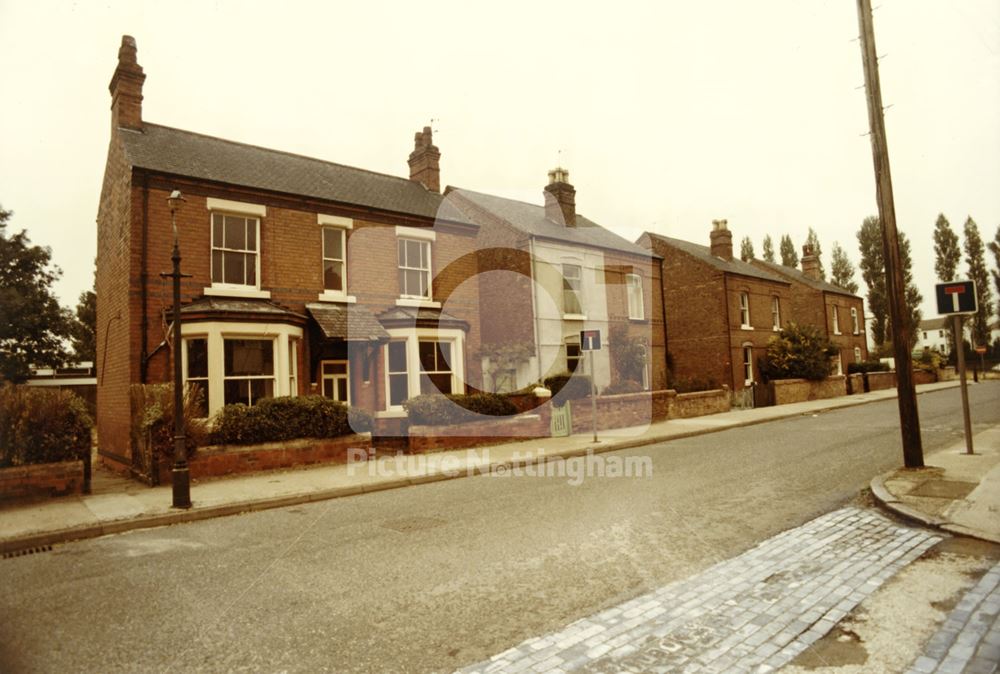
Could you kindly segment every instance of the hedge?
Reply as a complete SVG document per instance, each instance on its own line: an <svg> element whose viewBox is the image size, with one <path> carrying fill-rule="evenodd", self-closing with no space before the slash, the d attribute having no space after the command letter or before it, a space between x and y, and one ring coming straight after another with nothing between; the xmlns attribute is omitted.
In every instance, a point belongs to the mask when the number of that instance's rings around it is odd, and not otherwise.
<svg viewBox="0 0 1000 674"><path fill-rule="evenodd" d="M283 397L265 399L251 407L241 404L234 404L223 407L215 418L211 441L216 444L250 444L306 438L332 438L372 430L372 417L364 411L348 407L342 403L319 396Z"/></svg>
<svg viewBox="0 0 1000 674"><path fill-rule="evenodd" d="M91 433L93 422L82 399L69 391L8 384L0 388L0 467L5 467L84 459L91 449Z"/></svg>
<svg viewBox="0 0 1000 674"><path fill-rule="evenodd" d="M848 363L848 374L889 371L891 367L886 363L879 361L866 361L859 363Z"/></svg>
<svg viewBox="0 0 1000 674"><path fill-rule="evenodd" d="M410 423L418 425L446 425L466 423L477 419L477 415L492 416L512 416L518 414L518 408L503 394L479 393L466 395L460 394L445 395L437 394L421 395L404 402L403 405L407 412Z"/></svg>
<svg viewBox="0 0 1000 674"><path fill-rule="evenodd" d="M591 392L591 378L587 375L566 373L548 377L544 379L544 386L551 391L553 399L558 396L563 400L567 400L583 398L590 396Z"/></svg>

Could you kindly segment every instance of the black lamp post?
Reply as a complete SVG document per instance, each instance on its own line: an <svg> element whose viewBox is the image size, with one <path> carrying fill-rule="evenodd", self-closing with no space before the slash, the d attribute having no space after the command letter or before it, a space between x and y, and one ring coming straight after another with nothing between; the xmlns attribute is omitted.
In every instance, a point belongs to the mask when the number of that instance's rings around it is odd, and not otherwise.
<svg viewBox="0 0 1000 674"><path fill-rule="evenodd" d="M190 495L190 476L186 453L186 442L184 430L181 325L180 300L180 284L181 278L188 275L181 274L180 267L181 258L179 249L176 213L185 201L179 190L174 190L167 200L170 208L173 233L173 249L171 258L173 263L173 273L163 275L173 278L173 371L174 415L174 460L172 470L172 483L173 507L185 509L192 507Z"/></svg>

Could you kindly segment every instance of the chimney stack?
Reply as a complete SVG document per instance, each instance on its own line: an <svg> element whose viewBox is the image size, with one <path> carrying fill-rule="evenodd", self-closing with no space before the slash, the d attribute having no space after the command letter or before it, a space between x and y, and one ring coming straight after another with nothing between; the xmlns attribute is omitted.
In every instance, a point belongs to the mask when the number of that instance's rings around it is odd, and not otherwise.
<svg viewBox="0 0 1000 674"><path fill-rule="evenodd" d="M143 71L136 58L136 43L132 36L124 35L119 49L118 64L109 85L112 101L112 129L123 128L142 131L142 89L145 78Z"/></svg>
<svg viewBox="0 0 1000 674"><path fill-rule="evenodd" d="M410 170L410 179L419 182L432 192L440 192L440 150L433 144L432 135L432 130L430 126L424 126L423 131L415 133L415 146L408 159Z"/></svg>
<svg viewBox="0 0 1000 674"><path fill-rule="evenodd" d="M710 234L710 246L711 254L724 260L729 261L733 261L733 252L732 235L728 228L726 219L712 220L713 228Z"/></svg>
<svg viewBox="0 0 1000 674"><path fill-rule="evenodd" d="M569 172L560 166L548 172L549 183L544 189L546 218L554 222L569 227L576 227L575 196L575 189L568 181Z"/></svg>
<svg viewBox="0 0 1000 674"><path fill-rule="evenodd" d="M812 245L808 244L804 244L802 248L803 254L801 260L802 271L806 276L815 280L821 280L820 263L819 257L815 254Z"/></svg>

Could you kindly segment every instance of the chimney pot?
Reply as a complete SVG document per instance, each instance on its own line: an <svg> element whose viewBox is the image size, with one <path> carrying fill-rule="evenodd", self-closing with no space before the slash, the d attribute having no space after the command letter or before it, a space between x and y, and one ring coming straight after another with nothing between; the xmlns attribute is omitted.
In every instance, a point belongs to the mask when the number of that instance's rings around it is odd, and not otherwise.
<svg viewBox="0 0 1000 674"><path fill-rule="evenodd" d="M410 179L422 183L429 191L440 192L440 151L433 143L431 126L425 126L422 131L415 132L414 148L409 157L408 162L410 169Z"/></svg>
<svg viewBox="0 0 1000 674"><path fill-rule="evenodd" d="M732 233L728 230L727 219L712 220L713 229L710 233L710 250L712 255L727 261L733 261L733 254Z"/></svg>
<svg viewBox="0 0 1000 674"><path fill-rule="evenodd" d="M545 205L545 214L547 219L568 227L576 227L575 198L575 188L568 182L569 172L560 166L548 171L549 183L544 189Z"/></svg>

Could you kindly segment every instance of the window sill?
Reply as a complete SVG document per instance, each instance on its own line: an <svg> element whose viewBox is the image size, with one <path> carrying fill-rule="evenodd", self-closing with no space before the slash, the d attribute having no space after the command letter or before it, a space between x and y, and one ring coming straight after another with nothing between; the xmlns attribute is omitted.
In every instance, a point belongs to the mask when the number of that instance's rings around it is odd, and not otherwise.
<svg viewBox="0 0 1000 674"><path fill-rule="evenodd" d="M402 297L396 300L396 305L406 307L430 308L441 309L441 304L440 302L427 299L411 298Z"/></svg>
<svg viewBox="0 0 1000 674"><path fill-rule="evenodd" d="M649 319L648 319L641 317L632 317L630 316L628 320L633 323L640 323L644 324L649 323Z"/></svg>
<svg viewBox="0 0 1000 674"><path fill-rule="evenodd" d="M323 292L318 295L318 301L338 303L356 303L357 300L355 296L351 296L339 293Z"/></svg>
<svg viewBox="0 0 1000 674"><path fill-rule="evenodd" d="M374 415L376 419L389 418L406 418L407 414L406 410L402 409L397 410L393 409L388 410L376 411Z"/></svg>
<svg viewBox="0 0 1000 674"><path fill-rule="evenodd" d="M843 333L839 331L834 331L832 334L835 336L841 336Z"/></svg>
<svg viewBox="0 0 1000 674"><path fill-rule="evenodd" d="M203 293L207 296L233 297L244 298L270 299L271 296L269 291L261 290L256 288L218 287L212 286L204 289Z"/></svg>
<svg viewBox="0 0 1000 674"><path fill-rule="evenodd" d="M755 329L750 325L741 325L739 329L747 331L752 331Z"/></svg>
<svg viewBox="0 0 1000 674"><path fill-rule="evenodd" d="M584 321L588 318L583 314L563 314L563 320L572 321Z"/></svg>

